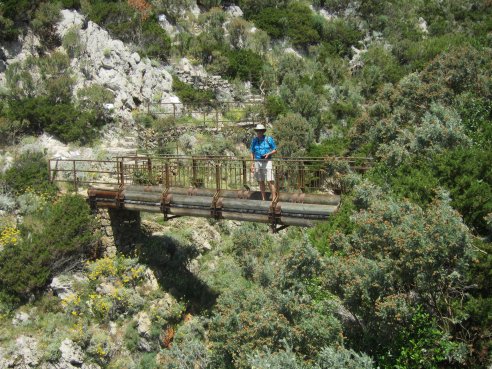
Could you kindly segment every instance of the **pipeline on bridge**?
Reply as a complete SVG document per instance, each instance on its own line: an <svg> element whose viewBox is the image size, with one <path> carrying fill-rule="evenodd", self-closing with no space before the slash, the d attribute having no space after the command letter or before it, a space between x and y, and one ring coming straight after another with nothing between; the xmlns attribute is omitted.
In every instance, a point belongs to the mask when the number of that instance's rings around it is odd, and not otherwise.
<svg viewBox="0 0 492 369"><path fill-rule="evenodd" d="M274 232L289 226L309 227L327 218L337 211L340 203L340 195L330 190L337 173L333 168L344 167L349 170L363 171L370 166L370 159L364 158L337 157L323 158L298 158L294 159L278 158L273 160L273 174L276 193L268 193L268 201L262 201L260 192L254 189L258 184L250 171L251 159L220 156L165 156L155 157L134 155L117 157L111 160L69 160L53 159L49 161L50 181L72 183L76 190L87 186L89 202L93 208L109 208L163 213L165 220L180 216L188 216L268 223Z"/></svg>

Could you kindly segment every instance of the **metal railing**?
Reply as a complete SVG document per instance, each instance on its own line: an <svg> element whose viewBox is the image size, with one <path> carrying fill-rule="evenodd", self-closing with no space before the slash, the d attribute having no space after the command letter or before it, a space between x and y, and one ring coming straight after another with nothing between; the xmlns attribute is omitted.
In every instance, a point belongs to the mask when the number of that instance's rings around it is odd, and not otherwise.
<svg viewBox="0 0 492 369"><path fill-rule="evenodd" d="M165 156L155 157L135 155L131 156L117 157L112 160L71 160L53 159L49 161L49 171L50 181L71 183L75 188L102 185L118 186L125 185L136 185L161 186L165 188L175 187L198 188L226 190L255 189L259 185L251 168L253 161L248 158L237 158L222 156ZM352 171L365 171L371 164L371 159L367 158L343 157L328 157L324 158L276 158L272 160L272 170L269 174L275 183L278 192L292 192L315 193L337 190L335 181L345 174Z"/></svg>
<svg viewBox="0 0 492 369"><path fill-rule="evenodd" d="M253 126L262 121L261 111L264 103L256 101L250 102L221 102L214 105L198 108L180 103L147 103L147 113L151 115L171 118L177 128L187 127L191 124L199 128L208 128L219 129L225 126L237 126L246 127ZM189 120L187 124L183 122Z"/></svg>

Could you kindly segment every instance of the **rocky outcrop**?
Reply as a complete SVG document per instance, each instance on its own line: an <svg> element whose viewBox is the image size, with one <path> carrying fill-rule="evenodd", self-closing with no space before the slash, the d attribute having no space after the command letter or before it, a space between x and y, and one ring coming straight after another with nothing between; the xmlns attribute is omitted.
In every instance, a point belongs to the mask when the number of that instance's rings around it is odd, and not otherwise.
<svg viewBox="0 0 492 369"><path fill-rule="evenodd" d="M173 67L177 76L181 81L192 85L199 90L210 90L215 92L218 100L223 101L232 101L234 94L233 88L228 81L221 78L221 76L215 75L209 75L205 70L202 65L195 66L186 58L182 58L178 64Z"/></svg>
<svg viewBox="0 0 492 369"><path fill-rule="evenodd" d="M15 342L12 352L8 352L0 347L0 369L14 368L17 369L25 369L38 368L42 354L38 349L38 343L36 339L24 335L18 337Z"/></svg>
<svg viewBox="0 0 492 369"><path fill-rule="evenodd" d="M83 49L79 57L72 59L71 64L77 75L76 90L84 86L96 83L105 86L115 94L114 108L116 113L120 112L127 118L131 118L130 111L141 106L147 102L174 102L179 103L179 99L171 93L172 85L172 77L163 65L153 65L148 58L141 58L139 54L133 51L121 41L112 39L108 32L91 21L86 22L85 18L76 11L62 10L62 18L57 27L58 36L62 37L71 29L77 30Z"/></svg>
<svg viewBox="0 0 492 369"><path fill-rule="evenodd" d="M79 283L87 279L82 275L84 274L76 273L74 274L63 274L53 277L52 281L49 286L54 295L59 297L60 299L64 299L70 295L72 295L74 291L73 287L74 283Z"/></svg>

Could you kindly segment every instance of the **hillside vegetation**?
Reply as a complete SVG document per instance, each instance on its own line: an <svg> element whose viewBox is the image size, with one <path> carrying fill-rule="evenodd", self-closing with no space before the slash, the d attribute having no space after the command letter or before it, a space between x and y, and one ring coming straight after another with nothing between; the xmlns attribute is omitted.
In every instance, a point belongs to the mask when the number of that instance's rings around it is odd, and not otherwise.
<svg viewBox="0 0 492 369"><path fill-rule="evenodd" d="M31 367L142 368L489 368L492 363L492 40L492 2L475 0L393 0L387 1L315 0L311 1L277 0L209 0L47 1L7 0L0 2L0 42L6 46L32 33L40 40L32 54L6 65L0 88L0 147L12 160L0 156L0 258L0 367L21 367L20 347L36 339ZM375 166L362 176L345 167L335 168L342 191L342 205L334 217L312 229L289 229L276 236L268 233L266 226L228 222L177 220L165 225L156 217L146 215L132 249L104 256L98 222L80 196L64 194L47 182L46 155L28 143L31 137L45 132L70 145L98 145L101 129L119 124L118 117L105 108L119 91L89 81L75 90L75 60L83 59L84 47L76 27L61 38L56 30L61 8L76 10L156 65L176 65L183 57L230 82L238 101L249 91L264 98L259 118L268 123L282 155L294 157L338 155L373 157ZM185 135L179 138L181 154L246 154L249 132ZM131 122L158 138L160 152L168 152L169 120L136 106ZM172 90L186 105L217 107L216 91L197 89L173 76ZM54 296L50 284L61 276L70 280L69 294ZM179 123L193 125L193 118Z"/></svg>

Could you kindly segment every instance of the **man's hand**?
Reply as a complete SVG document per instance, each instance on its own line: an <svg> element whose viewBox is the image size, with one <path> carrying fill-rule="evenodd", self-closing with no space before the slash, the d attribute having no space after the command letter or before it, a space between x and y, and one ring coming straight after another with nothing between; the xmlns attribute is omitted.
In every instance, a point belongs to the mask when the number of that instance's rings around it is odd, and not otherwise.
<svg viewBox="0 0 492 369"><path fill-rule="evenodd" d="M252 164L250 168L251 173L255 172L254 171L254 164Z"/></svg>
<svg viewBox="0 0 492 369"><path fill-rule="evenodd" d="M269 158L270 154L271 153L268 153L264 155L264 158L267 159Z"/></svg>

